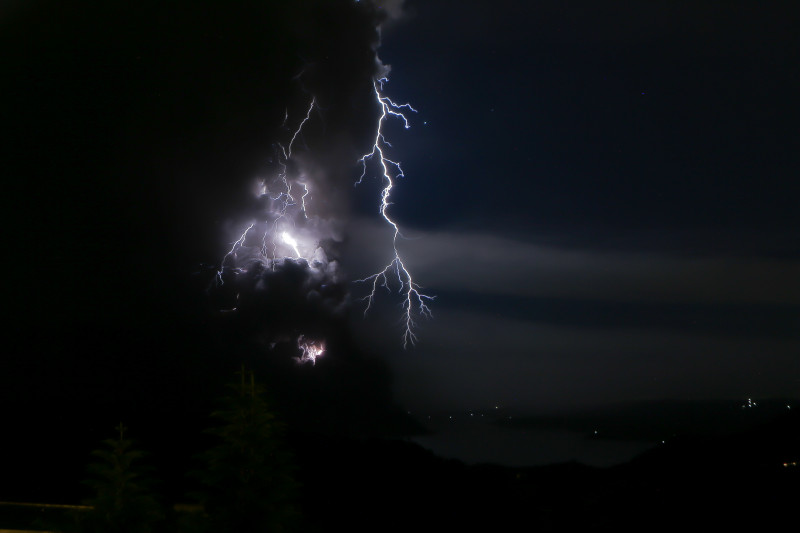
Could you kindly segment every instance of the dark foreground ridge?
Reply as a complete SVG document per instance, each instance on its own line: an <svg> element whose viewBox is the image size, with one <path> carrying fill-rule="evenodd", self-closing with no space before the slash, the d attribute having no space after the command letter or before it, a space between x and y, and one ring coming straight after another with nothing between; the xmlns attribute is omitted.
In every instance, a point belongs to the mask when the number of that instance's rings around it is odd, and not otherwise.
<svg viewBox="0 0 800 533"><path fill-rule="evenodd" d="M754 430L725 437L677 439L617 467L601 469L573 463L531 468L513 468L490 465L467 465L459 461L443 459L413 443L404 440L336 438L305 434L289 435L287 441L295 459L300 519L295 528L300 531L431 531L443 528L467 531L526 529L541 531L563 531L566 527L609 528L619 531L663 530L689 526L715 529L753 527L768 528L793 518L800 493L800 414L788 411L784 416ZM75 510L0 505L0 528L30 528L47 516L53 524ZM187 513L184 506L169 514L159 530L176 531L175 517ZM69 494L62 494L60 503L79 503Z"/></svg>

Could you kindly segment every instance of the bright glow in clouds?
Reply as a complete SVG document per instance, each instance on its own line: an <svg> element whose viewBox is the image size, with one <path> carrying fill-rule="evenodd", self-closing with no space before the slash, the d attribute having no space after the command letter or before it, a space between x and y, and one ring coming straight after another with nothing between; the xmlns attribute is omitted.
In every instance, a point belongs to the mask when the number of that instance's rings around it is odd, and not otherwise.
<svg viewBox="0 0 800 533"><path fill-rule="evenodd" d="M317 97L311 96L302 120L293 120L287 110L282 124L288 132L286 145L277 143L270 177L259 179L254 190L258 215L240 227L237 237L221 260L215 275L215 287L225 287L229 294L235 293L236 307L230 306L227 311L240 310L240 290L263 292L263 298L272 298L281 285L296 279L299 271L306 277L301 292L285 293L273 303L280 313L287 298L304 298L312 303L328 297L327 308L337 314L348 297L343 293L337 304L330 287L340 282L337 261L328 259L333 243L342 241L335 230L339 221L322 218L321 212L330 212L331 205L314 206L314 193L324 194L326 202L331 203L329 174L335 175L337 171L326 166L331 159L317 158L315 151L323 153L333 145L318 137L325 128L325 107L317 105ZM373 305L379 288L396 289L402 298L403 347L417 343L415 318L432 316L428 304L434 297L422 293L402 259L397 244L402 232L389 213L390 198L396 180L404 175L399 162L388 157L386 152L391 146L384 136L385 122L391 118L400 119L407 130L411 126L404 112L417 112L408 104L397 104L382 93L388 69L381 65L376 56L376 65L381 72L373 80L374 102L380 110L370 149L356 161L362 166L356 186L371 174L380 178L382 185L377 211L392 230L393 254L378 272L355 281L369 286L370 292L361 299L366 302L365 316ZM315 314L312 308L296 317L296 325L290 327L283 321L281 328L294 328L291 334L302 354L297 361L313 363L324 351L325 341L307 339L308 327L299 324L311 321L305 314ZM272 331L272 336L286 335L286 331ZM375 108L370 107L363 110L368 113ZM303 132L310 127L315 133ZM232 286L225 286L230 281L236 281Z"/></svg>
<svg viewBox="0 0 800 533"><path fill-rule="evenodd" d="M284 231L282 235L283 242L291 246L295 253L298 258L302 256L301 255L297 247L297 241L290 236L288 232Z"/></svg>
<svg viewBox="0 0 800 533"><path fill-rule="evenodd" d="M319 288L338 284L338 262L328 259L328 254L320 245L321 239L332 238L331 221L315 216L310 216L306 210L313 197L314 183L306 174L294 154L294 148L315 108L316 100L312 97L304 117L291 132L288 145L276 144L273 178L260 178L253 191L257 204L257 217L246 225L221 260L215 276L215 288L234 292L236 306L223 310L227 312L243 312L240 302L240 291L249 294L248 301L275 298L275 291L283 289L282 297L306 299L314 292L319 299ZM282 324L283 331L268 331L274 338L285 338L287 332L297 339L297 347L303 353L297 360L302 363L316 360L324 351L324 341L306 339L298 330L302 331L305 316L298 316L293 327ZM275 301L271 312L281 313L285 301ZM303 272L304 279L299 289L294 286L297 272ZM288 113L283 122L285 127L290 120ZM269 321L265 320L265 327L270 327ZM335 312L336 305L329 305ZM286 293L287 287L294 292Z"/></svg>
<svg viewBox="0 0 800 533"><path fill-rule="evenodd" d="M302 334L297 341L298 347L301 351L302 355L296 359L300 364L310 362L315 366L316 359L324 354L325 348L325 341L316 341L307 339Z"/></svg>
<svg viewBox="0 0 800 533"><path fill-rule="evenodd" d="M226 274L238 274L246 272L249 267L256 263L275 271L281 259L303 259L298 246L298 242L288 231L296 229L299 219L309 219L306 209L306 203L311 191L302 174L298 176L290 175L288 170L294 144L315 107L315 99L312 98L306 115L295 130L287 147L278 144L278 175L270 182L260 179L255 190L255 196L262 204L262 215L246 227L223 258L217 273L217 283L223 285ZM249 234L255 227L254 233L260 235L259 245L255 246ZM318 241L309 246L315 252L311 255L317 256ZM321 262L317 267L329 267L326 260L324 266ZM280 240L276 240L275 235L280 235ZM285 252L294 252L293 257ZM283 125L289 120L287 115Z"/></svg>

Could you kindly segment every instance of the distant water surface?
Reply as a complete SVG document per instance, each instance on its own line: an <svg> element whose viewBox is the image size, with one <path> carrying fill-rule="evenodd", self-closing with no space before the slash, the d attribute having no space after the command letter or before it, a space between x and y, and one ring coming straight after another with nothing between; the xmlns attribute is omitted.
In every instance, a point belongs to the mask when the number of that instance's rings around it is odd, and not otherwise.
<svg viewBox="0 0 800 533"><path fill-rule="evenodd" d="M412 440L442 457L457 459L469 464L488 463L522 467L577 461L591 466L604 467L625 463L644 451L655 446L653 442L611 440L566 430L517 428L497 425L481 419L448 419L427 423L432 434L413 438Z"/></svg>

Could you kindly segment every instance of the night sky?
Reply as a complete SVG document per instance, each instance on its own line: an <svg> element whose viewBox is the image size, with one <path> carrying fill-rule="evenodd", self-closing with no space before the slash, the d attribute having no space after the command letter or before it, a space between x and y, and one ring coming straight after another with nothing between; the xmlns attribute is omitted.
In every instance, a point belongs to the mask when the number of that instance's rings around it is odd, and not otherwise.
<svg viewBox="0 0 800 533"><path fill-rule="evenodd" d="M10 2L0 8L4 253L4 347L0 372L4 410L30 427L58 425L99 438L123 416L144 420L154 413L206 412L202 395L244 362L262 373L297 424L360 427L393 412L411 412L415 421L495 411L514 417L542 417L661 401L741 402L800 398L800 132L799 12L788 3L706 2L459 2L387 1L376 7L362 1L191 3ZM291 169L308 173L318 224L303 223L338 264L336 277L313 278L306 266L287 263L271 276L240 276L242 309L230 312L232 293L208 289L225 253L260 210L251 193L257 178L275 174L280 144L286 146L314 96L319 104L297 143ZM389 157L402 163L405 177L397 179L388 211L403 231L398 250L415 280L432 296L432 318L417 317L418 344L403 349L401 296L381 292L365 318L365 284L352 283L391 261L391 230L378 214L381 186L373 171L356 189L360 156L370 151L378 113L371 81L389 70L383 94L415 108L407 131L398 120L386 124ZM297 334L324 336L329 348L314 366L295 364ZM488 442L490 429L472 428L461 441L432 444L438 452L478 458L470 442ZM496 448L479 457L503 457Z"/></svg>

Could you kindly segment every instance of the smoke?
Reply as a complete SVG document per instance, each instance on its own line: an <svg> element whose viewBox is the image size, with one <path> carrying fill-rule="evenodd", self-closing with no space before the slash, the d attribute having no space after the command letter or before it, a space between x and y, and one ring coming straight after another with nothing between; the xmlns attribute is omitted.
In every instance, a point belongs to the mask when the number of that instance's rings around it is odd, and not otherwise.
<svg viewBox="0 0 800 533"><path fill-rule="evenodd" d="M375 0L374 2L375 6L385 14L386 18L382 23L401 20L407 16L407 14L404 10L404 0Z"/></svg>
<svg viewBox="0 0 800 533"><path fill-rule="evenodd" d="M340 264L358 158L370 144L378 111L372 92L380 15L374 7L347 0L208 2L79 2L75 4L30 1L19 6L1 36L12 105L4 112L5 126L15 133L4 147L10 175L18 176L5 193L7 219L24 229L11 232L9 248L26 257L46 257L29 268L18 268L9 295L11 352L30 355L7 360L28 376L30 360L59 376L57 387L43 386L54 399L64 387L99 392L85 383L112 383L101 395L143 410L168 390L149 381L141 387L138 376L183 374L178 381L191 386L194 402L209 395L208 381L221 380L243 361L268 380L284 410L296 409L295 421L333 423L345 416L353 420L388 404L391 377L383 364L362 351L347 329L350 283ZM304 356L316 361L315 370L294 363ZM302 131L291 141L315 98L316 102ZM82 408L95 404L80 395ZM304 183L309 190L303 215ZM291 192L279 176L284 170ZM282 237L286 231L298 250Z"/></svg>
<svg viewBox="0 0 800 533"><path fill-rule="evenodd" d="M275 130L270 148L251 181L249 200L240 202L237 214L226 222L229 247L210 274L210 296L220 313L236 313L241 321L252 326L267 344L290 343L303 353L298 359L308 360L308 342L315 343L314 358L323 355L317 346L324 346L325 331L345 317L350 301L347 278L340 268L340 256L351 211L350 200L358 162L375 138L375 124L382 110L375 98L375 82L390 72L377 56L381 27L404 17L402 1L353 2L349 1L309 3L286 15L298 44L299 70L285 79L287 100L282 123Z"/></svg>

